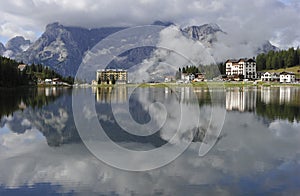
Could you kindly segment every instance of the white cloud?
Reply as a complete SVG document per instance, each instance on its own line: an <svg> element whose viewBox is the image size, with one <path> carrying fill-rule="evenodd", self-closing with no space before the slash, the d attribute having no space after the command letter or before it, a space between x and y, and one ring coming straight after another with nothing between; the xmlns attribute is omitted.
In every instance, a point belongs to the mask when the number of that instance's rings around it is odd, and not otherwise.
<svg viewBox="0 0 300 196"><path fill-rule="evenodd" d="M0 23L0 36L8 39L17 36L22 36L26 38L24 39L35 40L37 37L38 32L35 32L36 28L36 27L33 26L27 27L20 24L19 25L19 21L14 22L13 20L12 22L8 22ZM20 17L19 20L21 20ZM1 13L0 15L1 17Z"/></svg>
<svg viewBox="0 0 300 196"><path fill-rule="evenodd" d="M300 124L296 122L292 123L291 123L287 121L283 121L277 120L273 122L272 122L269 127L272 132L278 137L285 138L299 138L300 140L300 134L299 132L300 128Z"/></svg>

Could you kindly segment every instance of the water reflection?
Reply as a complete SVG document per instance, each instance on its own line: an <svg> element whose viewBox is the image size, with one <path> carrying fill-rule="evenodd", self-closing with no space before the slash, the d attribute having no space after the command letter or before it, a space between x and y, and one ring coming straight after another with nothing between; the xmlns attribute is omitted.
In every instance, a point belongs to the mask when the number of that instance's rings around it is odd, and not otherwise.
<svg viewBox="0 0 300 196"><path fill-rule="evenodd" d="M278 119L285 120L292 122L296 121L299 122L300 120L300 89L295 87L279 87L275 88L265 87L267 88L262 88L260 92L258 92L258 98L256 106L256 113L260 116L264 117L271 121Z"/></svg>
<svg viewBox="0 0 300 196"><path fill-rule="evenodd" d="M299 88L291 87L255 87L251 88L239 88L227 89L226 96L226 109L229 111L252 112L253 110L259 116L263 117L270 121L278 119L287 120L291 122L300 120L300 92Z"/></svg>
<svg viewBox="0 0 300 196"><path fill-rule="evenodd" d="M63 88L33 88L29 89L6 90L1 97L1 106L3 106L4 110L10 112L2 112L1 127L6 127L12 131L19 134L24 133L28 130L38 130L46 139L49 146L59 146L66 143L81 141L75 127L72 114L71 97L71 90Z"/></svg>
<svg viewBox="0 0 300 196"><path fill-rule="evenodd" d="M182 102L194 103L198 103L201 105L207 104L211 104L211 93L209 89L203 88L180 87L173 87L165 86L167 87L157 88L156 87L150 88L142 88L146 92L150 90L154 91L156 88L156 96L162 98L167 99L171 96L175 94L178 100ZM130 90L134 87L120 86L116 88L110 87L102 87L98 88L93 86L92 91L96 97L96 101L99 103L124 103L128 101L129 95L128 91L132 91ZM225 98L222 90L216 90L216 88L213 92L217 94L218 99L215 99L217 105L218 104L223 105L225 100L223 99Z"/></svg>
<svg viewBox="0 0 300 196"><path fill-rule="evenodd" d="M51 88L18 88L16 89L0 89L0 105L1 103L0 112L0 118L4 116L8 116L12 114L13 114L14 111L23 110L27 108L28 107L35 108L39 108L52 102L63 93L61 89Z"/></svg>
<svg viewBox="0 0 300 196"><path fill-rule="evenodd" d="M220 93L217 107L223 107L228 110L222 133L223 137L208 155L202 158L198 157L199 143L193 143L184 154L170 164L162 168L147 172L127 172L115 169L99 161L91 155L80 141L73 120L71 102L71 91L64 89L56 89L55 93L47 93L42 89L27 89L23 93L2 91L0 96L1 106L0 153L0 195L26 192L46 195L54 193L88 195L246 195L271 195L300 195L299 163L300 157L300 114L300 89L291 87L265 88L227 89L225 96ZM177 89L173 90L164 88L159 90L151 89L163 100L176 99L191 105L200 104L203 114L210 114L212 104L209 89ZM124 88L119 91L110 90L111 93L118 92L110 98L101 95L97 106L104 110L103 114L108 114L105 107L109 99L115 100L114 103L122 105L128 99L128 89ZM141 121L149 120L145 111L140 106L140 112L132 111L135 119ZM268 119L268 124L261 120L258 116ZM190 93L196 93L197 99L192 98ZM140 148L146 147L143 143L139 143ZM104 93L110 92L102 88ZM122 140L128 144L130 140ZM140 120L137 116L144 116ZM141 101L138 96L134 98Z"/></svg>
<svg viewBox="0 0 300 196"><path fill-rule="evenodd" d="M236 110L240 111L240 112L251 111L255 110L256 106L257 95L257 91L252 89L242 88L234 88L232 89L228 89L226 93L226 109L229 111Z"/></svg>
<svg viewBox="0 0 300 196"><path fill-rule="evenodd" d="M106 103L110 102L115 103L123 103L127 101L128 99L128 87L124 86L120 86L120 87L114 89L114 91L113 92L113 87L105 87L99 88L93 87L92 89L94 94L95 93L96 95L96 99L98 103Z"/></svg>
<svg viewBox="0 0 300 196"><path fill-rule="evenodd" d="M158 92L155 92L160 94L156 96L166 99L176 93L177 99L181 102L191 103L195 104L198 103L201 107L207 105L218 105L222 107L225 105L228 112L232 111L247 112L255 111L260 116L268 118L270 120L275 120L276 118L292 120L300 120L299 112L300 100L300 92L299 88L291 87L256 87L234 88L227 88L225 96L222 92L215 89L211 90L205 88L173 87L175 88L166 87ZM103 88L95 88L94 91L98 103L125 103L129 99L128 94L128 87L123 86L115 89L111 87ZM217 99L211 100L211 92L212 90L216 94ZM282 111L280 115L278 114Z"/></svg>
<svg viewBox="0 0 300 196"><path fill-rule="evenodd" d="M291 87L262 87L261 92L261 101L265 103L266 104L274 103L285 104L300 104L299 96L299 88Z"/></svg>
<svg viewBox="0 0 300 196"><path fill-rule="evenodd" d="M216 139L218 128L220 123L216 119L220 122L222 117L218 118L222 113L222 109L224 92L216 90L215 92L217 99L212 103L211 93L208 89L184 87L144 88L139 88L135 89L132 87L121 86L116 88L108 87L97 88L93 89L97 103L98 118L106 133L114 142L127 141L132 141L145 143L149 143L156 147L162 146L174 136L181 121L181 126L177 140L187 139L188 140L192 139L193 142L203 142L204 136L207 135L207 131L210 124L214 124L211 128L211 140ZM136 133L132 134L134 128L131 125L133 120L140 124L146 124L153 120L154 124L150 125L151 129L161 130L148 137L142 137L142 135L148 135L146 128L137 128ZM168 116L163 125L159 122L165 118L163 109L158 107L153 113L151 118L149 114L149 106L156 101L163 104ZM212 119L212 104L214 104L217 113ZM198 105L202 106L198 112ZM116 108L115 113L112 109ZM122 130L125 126L126 131ZM119 120L115 119L119 117Z"/></svg>

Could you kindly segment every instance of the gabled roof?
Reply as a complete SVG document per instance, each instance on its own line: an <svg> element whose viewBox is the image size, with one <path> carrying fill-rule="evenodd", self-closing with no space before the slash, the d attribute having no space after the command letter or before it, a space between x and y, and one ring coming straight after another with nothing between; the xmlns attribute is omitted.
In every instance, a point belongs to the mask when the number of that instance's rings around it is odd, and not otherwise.
<svg viewBox="0 0 300 196"><path fill-rule="evenodd" d="M246 58L241 58L241 60L240 58L238 62L255 62L255 60L251 58L250 59Z"/></svg>
<svg viewBox="0 0 300 196"><path fill-rule="evenodd" d="M283 71L285 72L281 72L280 75L296 75L294 73L290 72Z"/></svg>
<svg viewBox="0 0 300 196"><path fill-rule="evenodd" d="M229 59L224 63L232 63L247 62L255 62L255 60L251 58L250 59L246 58L242 58L238 60L234 59Z"/></svg>
<svg viewBox="0 0 300 196"><path fill-rule="evenodd" d="M23 71L27 65L25 64L20 64L19 66L18 64L18 69L21 71Z"/></svg>
<svg viewBox="0 0 300 196"><path fill-rule="evenodd" d="M224 63L237 63L238 61L239 60L233 59L229 59Z"/></svg>
<svg viewBox="0 0 300 196"><path fill-rule="evenodd" d="M255 62L255 60L251 58L246 61L248 62Z"/></svg>

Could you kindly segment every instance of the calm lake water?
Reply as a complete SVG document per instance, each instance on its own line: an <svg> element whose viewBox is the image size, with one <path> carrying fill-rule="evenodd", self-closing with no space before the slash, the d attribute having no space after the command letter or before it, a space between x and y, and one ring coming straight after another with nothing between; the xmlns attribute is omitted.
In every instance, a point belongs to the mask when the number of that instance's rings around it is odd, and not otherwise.
<svg viewBox="0 0 300 196"><path fill-rule="evenodd" d="M300 195L300 88L286 87L227 88L225 92L220 89L191 88L187 87L161 88L139 88L119 87L117 88L98 88L73 89L52 88L0 90L0 195L166 195ZM115 168L120 162L124 167L140 170L151 166L150 161L128 159L127 154L114 157L114 150L102 148L95 153L90 152L82 139L85 133L89 133L86 139L101 142L103 138L91 135L91 123L93 118L97 118L108 138L121 148L139 152L148 151L163 147L173 138L172 142L191 141L187 149L173 161L153 170L136 172ZM146 158L159 162L174 152L169 147L169 151ZM199 150L201 145L213 145L205 156L199 156ZM210 130L220 134L215 137L205 137ZM95 109L96 115L86 106L89 102ZM77 131L78 126L86 127L86 131ZM100 161L97 153L104 154L104 160ZM112 160L118 162L114 165L108 164ZM157 131L149 130L149 126Z"/></svg>

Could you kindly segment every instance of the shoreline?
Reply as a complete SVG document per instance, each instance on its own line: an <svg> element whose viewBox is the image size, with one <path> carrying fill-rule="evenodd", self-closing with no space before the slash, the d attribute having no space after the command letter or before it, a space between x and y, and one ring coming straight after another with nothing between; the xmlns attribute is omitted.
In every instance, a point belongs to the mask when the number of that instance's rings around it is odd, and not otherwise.
<svg viewBox="0 0 300 196"><path fill-rule="evenodd" d="M249 82L198 82L196 83L181 84L173 83L151 83L131 84L127 84L107 85L90 85L90 87L102 88L111 87L119 87L123 86L130 87L151 88L151 87L156 88L161 88L170 86L175 87L212 87L214 88L223 87L227 88L232 87L260 87L258 86L265 87L300 87L300 83L295 83L291 84L287 83L282 83L262 82L255 83Z"/></svg>
<svg viewBox="0 0 300 196"><path fill-rule="evenodd" d="M291 84L287 83L262 82L255 83L251 82L197 82L195 83L182 84L172 83L151 83L129 84L120 84L110 85L106 84L96 85L72 85L68 86L64 85L31 85L12 87L0 87L0 91L1 89L5 90L9 89L36 88L47 88L51 87L68 88L98 88L119 87L129 87L150 88L154 88L175 87L197 87L208 88L206 87L213 88L220 88L241 87L300 87L300 83L295 83Z"/></svg>

